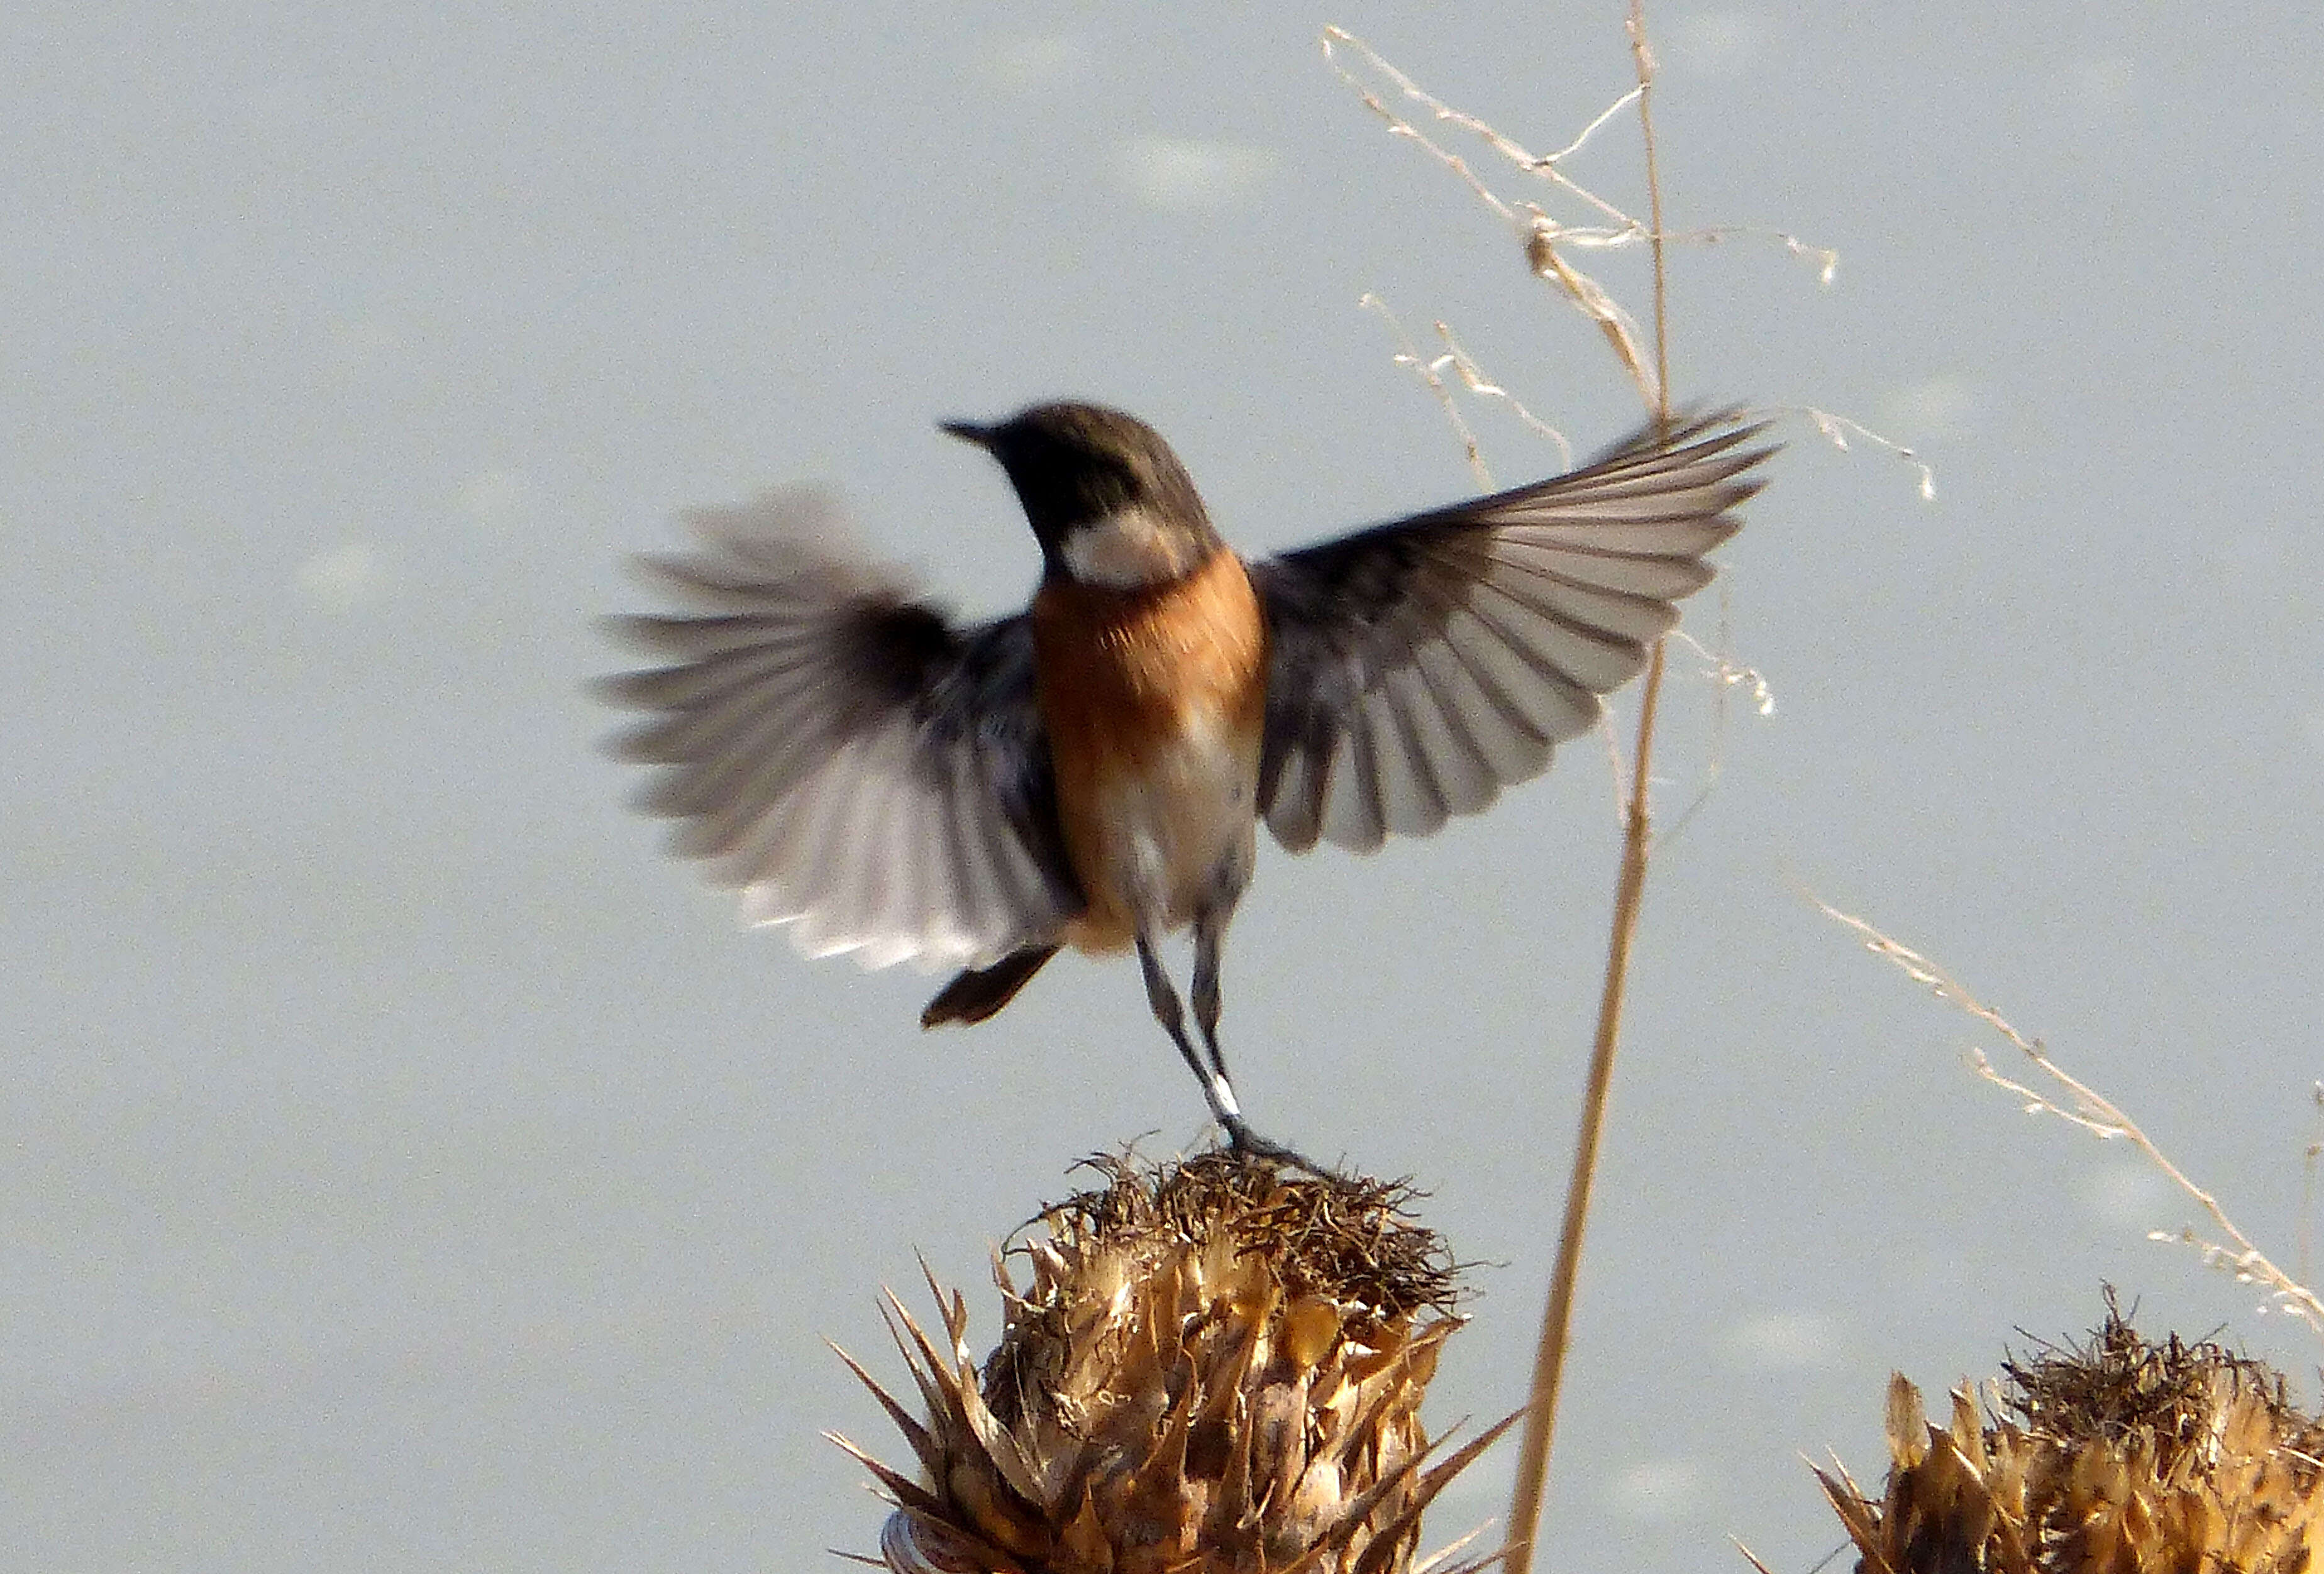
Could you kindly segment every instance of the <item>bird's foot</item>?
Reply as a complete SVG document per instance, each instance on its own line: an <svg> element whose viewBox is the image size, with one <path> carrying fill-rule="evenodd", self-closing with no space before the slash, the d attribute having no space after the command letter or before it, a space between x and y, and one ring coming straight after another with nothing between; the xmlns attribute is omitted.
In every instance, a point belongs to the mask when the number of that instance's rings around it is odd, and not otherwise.
<svg viewBox="0 0 2324 1574"><path fill-rule="evenodd" d="M1230 1151L1245 1160L1294 1168L1321 1179L1336 1179L1335 1174L1316 1164L1287 1146L1259 1137L1239 1117L1227 1117L1220 1122L1227 1134Z"/></svg>

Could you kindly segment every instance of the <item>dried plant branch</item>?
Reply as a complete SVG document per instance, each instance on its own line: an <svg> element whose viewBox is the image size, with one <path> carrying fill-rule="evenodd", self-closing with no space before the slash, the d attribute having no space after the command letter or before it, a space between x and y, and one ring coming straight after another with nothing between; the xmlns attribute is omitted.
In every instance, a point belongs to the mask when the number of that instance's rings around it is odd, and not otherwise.
<svg viewBox="0 0 2324 1574"><path fill-rule="evenodd" d="M1833 446L1844 451L1849 449L1848 435L1852 434L1886 450L1914 467L1919 476L1918 492L1923 501L1934 500L1934 480L1932 468L1921 460L1914 450L1879 435L1857 421L1813 407L1798 407L1800 410Z"/></svg>
<svg viewBox="0 0 2324 1574"><path fill-rule="evenodd" d="M1563 432L1534 414L1525 404L1500 384L1486 376L1477 362L1458 341L1447 322L1439 319L1433 325L1447 351L1432 364L1440 370L1449 365L1470 393L1481 398L1495 398L1507 401L1522 424L1559 448L1563 467L1572 468L1574 459L1572 443Z"/></svg>
<svg viewBox="0 0 2324 1574"><path fill-rule="evenodd" d="M1583 248L1624 247L1659 237L1709 244L1741 238L1768 238L1817 268L1820 283L1828 286L1835 276L1839 253L1782 231L1750 226L1715 226L1667 236L1567 175L1561 166L1582 151L1600 129L1645 95L1635 86L1598 115L1565 146L1545 156L1534 153L1486 122L1433 96L1357 36L1335 26L1325 28L1321 45L1331 68L1389 128L1390 133L1414 142L1454 174L1529 247L1541 234L1558 244ZM1338 58L1342 48L1360 57L1367 69L1390 84L1397 97L1421 106L1427 120L1456 127L1473 135L1523 172L1546 181L1608 222L1601 225L1565 226L1535 203L1505 199L1489 186L1465 159L1436 141Z"/></svg>
<svg viewBox="0 0 2324 1574"><path fill-rule="evenodd" d="M1556 281L1570 300L1593 321L1637 387L1646 403L1667 419L1667 379L1650 371L1638 345L1637 326L1615 299L1595 280L1575 269L1557 251L1554 226L1537 226L1527 238L1527 259L1537 276ZM1655 265L1660 268L1659 242Z"/></svg>
<svg viewBox="0 0 2324 1574"><path fill-rule="evenodd" d="M2027 1112L2051 1115L2103 1139L2123 1138L2204 1211L2225 1241L2208 1240L2192 1230L2150 1232L2149 1239L2181 1242L2197 1249L2206 1266L2230 1272L2240 1281L2263 1284L2277 1308L2324 1335L2324 1300L2267 1257L2225 1211L2215 1197L2188 1176L2123 1109L2056 1063L2038 1039L2027 1038L1998 1012L1978 999L1939 964L1888 936L1869 923L1812 897L1824 915L1858 934L1870 952L1986 1025L2024 1055L2056 1091L2049 1092L2002 1074L1980 1050L1971 1049L1972 1066L1982 1078L2021 1099Z"/></svg>
<svg viewBox="0 0 2324 1574"><path fill-rule="evenodd" d="M1636 105L1647 120L1653 65L1642 31L1631 35L1638 84L1599 114L1570 143L1552 154L1536 154L1488 123L1433 96L1360 39L1339 27L1326 27L1321 44L1330 68L1396 135L1412 141L1454 174L1516 235L1532 272L1556 286L1571 304L1592 320L1653 410L1666 408L1665 337L1657 325L1651 360L1642 345L1645 336L1609 290L1572 262L1566 252L1646 244L1655 254L1657 312L1665 310L1662 250L1666 241L1679 238L1707 244L1755 235L1775 239L1793 254L1817 265L1820 282L1829 286L1836 272L1838 254L1786 233L1744 226L1715 226L1673 235L1664 227L1655 198L1660 184L1648 170L1649 216L1643 221L1569 176L1561 167L1622 109ZM1568 226L1536 202L1509 200L1492 189L1469 161L1424 131L1421 119L1465 130L1526 175L1541 179L1606 222ZM1368 71L1386 80L1397 99L1421 106L1425 115L1410 118L1340 59L1343 50L1360 57Z"/></svg>
<svg viewBox="0 0 2324 1574"><path fill-rule="evenodd" d="M1626 825L1631 793L1628 778L1628 764L1624 756L1613 711L1609 707L1600 718L1593 731L1603 748L1610 792L1609 805L1611 822L1618 833Z"/></svg>
<svg viewBox="0 0 2324 1574"><path fill-rule="evenodd" d="M1722 691L1741 687L1749 690L1753 712L1763 718L1773 715L1775 706L1771 688L1764 676L1755 667L1738 665L1728 657L1712 651L1682 628L1672 631L1670 637L1679 640L1706 662L1702 676L1715 684Z"/></svg>
<svg viewBox="0 0 2324 1574"><path fill-rule="evenodd" d="M1400 346L1391 361L1414 372L1438 400L1462 445L1466 457L1481 488L1491 491L1495 484L1474 431L1460 411L1445 377L1448 371L1469 394L1504 400L1525 426L1559 448L1563 465L1571 469L1574 458L1572 442L1562 431L1537 417L1508 390L1487 375L1443 319L1432 325L1446 348L1443 354L1425 359L1399 318L1379 296L1368 292L1360 299L1360 307L1378 312L1389 325Z"/></svg>
<svg viewBox="0 0 2324 1574"><path fill-rule="evenodd" d="M1508 1574L1529 1574L1545 1487L1590 1202L1609 1099L1611 1080L1652 843L1651 794L1653 745L1667 643L1655 640L1645 678L1630 770L1631 788L1598 1017L1555 1263L1541 1326L1509 1514ZM1670 423L1665 251L1661 236L1662 203L1656 142L1652 114L1655 61L1646 41L1642 0L1630 0L1625 24L1631 42L1653 232L1655 372L1651 389L1659 428ZM1627 366L1644 390L1637 357L1618 343Z"/></svg>
<svg viewBox="0 0 2324 1574"><path fill-rule="evenodd" d="M1336 26L1325 29L1322 45L1329 66L1397 135L1415 142L1457 177L1519 239L1530 268L1593 321L1664 429L1670 424L1667 243L1652 103L1656 65L1647 41L1641 0L1629 0L1626 22L1636 84L1557 153L1538 156L1482 121L1433 97L1361 41ZM1555 1266L1540 1334L1503 1562L1511 1574L1528 1574L1554 1432L1582 1248L1652 846L1652 750L1668 652L1659 639L1651 650L1628 771L1609 724L1603 724L1623 829L1622 853L1596 1031ZM1443 404L1480 481L1490 483L1474 434L1454 403L1448 372L1473 396L1507 399L1521 420L1572 454L1563 438L1484 373L1445 323L1435 324L1446 352L1428 361L1376 296L1363 302L1388 318L1402 345L1397 361L1419 375ZM1636 106L1645 153L1648 213L1644 222L1579 184L1559 169L1623 109ZM1587 207L1603 223L1567 226L1536 203L1506 200L1463 156L1430 136L1420 118L1471 133L1502 157ZM1567 251L1615 248L1644 242L1652 258L1653 318L1650 340L1605 287L1572 263ZM1342 50L1353 53L1404 102L1421 106L1426 115L1409 118L1340 59ZM1764 714L1770 704L1757 674L1720 662L1721 689L1748 681ZM1826 283L1838 259L1787 235L1778 237L1796 255L1816 257ZM1711 241L1746 232L1717 229L1685 237Z"/></svg>
<svg viewBox="0 0 2324 1574"><path fill-rule="evenodd" d="M1390 327L1400 347L1392 358L1395 364L1411 369L1436 397L1462 444L1470 466L1482 491L1493 491L1494 483L1475 434L1461 412L1443 375L1443 359L1426 360L1394 312L1379 295L1368 292L1360 299L1359 306L1376 311Z"/></svg>
<svg viewBox="0 0 2324 1574"><path fill-rule="evenodd" d="M1545 157L1534 154L1480 119L1453 108L1424 89L1361 40L1335 25L1323 30L1323 49L1331 68L1397 135L1414 141L1452 171L1496 214L1525 234L1532 229L1530 216L1494 193L1463 158L1443 146L1398 113L1338 60L1336 46L1343 46L1360 55L1370 69L1389 80L1403 97L1424 106L1432 119L1469 131L1518 167L1549 180L1611 220L1615 227L1599 232L1604 240L1636 236L1640 226L1628 213L1563 175L1557 161L1579 151L1595 131L1638 95L1635 89L1601 114L1565 149Z"/></svg>
<svg viewBox="0 0 2324 1574"><path fill-rule="evenodd" d="M1626 23L1637 79L1637 103L1640 120L1649 203L1653 289L1654 337L1659 424L1666 429L1670 422L1665 239L1658 166L1658 145L1652 116L1652 88L1656 67L1644 27L1643 0L1631 0ZM1658 649L1655 666L1658 676L1660 664Z"/></svg>
<svg viewBox="0 0 2324 1574"><path fill-rule="evenodd" d="M1694 795L1684 808L1673 817L1657 836L1658 848L1666 850L1677 842L1701 810L1711 801L1723 774L1729 692L1740 686L1750 690L1754 713L1763 718L1772 714L1775 704L1769 684L1757 669L1740 665L1704 646L1683 628L1672 630L1669 636L1699 656L1706 665L1699 672L1713 685L1716 698L1711 713L1711 733L1709 758ZM1721 589L1721 644L1726 642L1726 596Z"/></svg>

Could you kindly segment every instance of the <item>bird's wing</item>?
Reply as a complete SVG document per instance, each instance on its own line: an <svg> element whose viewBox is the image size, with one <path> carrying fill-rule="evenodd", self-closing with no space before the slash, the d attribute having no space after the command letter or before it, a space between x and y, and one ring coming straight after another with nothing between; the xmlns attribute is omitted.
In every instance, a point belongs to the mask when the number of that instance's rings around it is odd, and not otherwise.
<svg viewBox="0 0 2324 1574"><path fill-rule="evenodd" d="M1320 838L1361 852L1379 849L1387 835L1431 833L1450 816L1484 809L1499 789L1545 770L1554 745L1593 726L1604 695L1639 672L1654 640L1678 621L1674 603L1710 582L1715 571L1702 557L1740 527L1729 511L1759 487L1747 473L1773 449L1748 446L1763 428L1728 412L1683 420L1664 438L1646 430L1585 467L1554 479L1352 534L1253 566L1271 638L1259 804L1271 832L1291 851L1305 851Z"/></svg>
<svg viewBox="0 0 2324 1574"><path fill-rule="evenodd" d="M713 879L741 889L745 916L757 923L796 923L793 938L810 956L854 952L866 965L981 966L1049 937L1083 905L1057 829L1048 750L1034 696L1030 626L1021 615L962 629L912 595L899 575L833 547L836 511L816 493L771 492L740 508L695 510L683 516L700 541L692 553L641 560L650 575L685 606L678 614L613 619L614 632L667 664L601 680L607 698L657 713L613 740L616 753L666 768L637 801L644 811L678 819L673 850L706 861Z"/></svg>

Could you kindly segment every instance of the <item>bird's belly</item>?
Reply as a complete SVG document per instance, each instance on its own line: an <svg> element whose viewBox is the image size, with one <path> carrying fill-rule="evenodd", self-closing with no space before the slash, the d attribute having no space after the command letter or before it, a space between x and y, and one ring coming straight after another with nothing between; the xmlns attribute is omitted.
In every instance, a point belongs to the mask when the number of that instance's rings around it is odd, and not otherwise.
<svg viewBox="0 0 2324 1574"><path fill-rule="evenodd" d="M1250 857L1254 840L1258 751L1255 741L1232 737L1224 718L1209 718L1191 725L1177 739L1150 744L1139 767L1095 782L1087 830L1084 881L1093 895L1094 946L1124 943L1132 936L1141 907L1168 929L1185 925L1221 882L1225 868Z"/></svg>
<svg viewBox="0 0 2324 1574"><path fill-rule="evenodd" d="M1068 937L1083 950L1109 950L1129 943L1142 921L1172 929L1183 925L1248 866L1252 853L1264 695L1264 635L1255 598L1239 560L1224 553L1180 584L1130 595L1069 584L1046 587L1034 606L1038 664L1065 841L1090 906Z"/></svg>

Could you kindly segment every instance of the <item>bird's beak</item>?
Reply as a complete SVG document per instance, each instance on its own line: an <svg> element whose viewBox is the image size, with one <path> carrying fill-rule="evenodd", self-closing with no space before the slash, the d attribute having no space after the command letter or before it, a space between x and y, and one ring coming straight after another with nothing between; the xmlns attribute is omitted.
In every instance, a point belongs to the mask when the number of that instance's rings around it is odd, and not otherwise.
<svg viewBox="0 0 2324 1574"><path fill-rule="evenodd" d="M982 448L991 449L993 430L987 426L963 420L949 420L939 423L942 431Z"/></svg>

